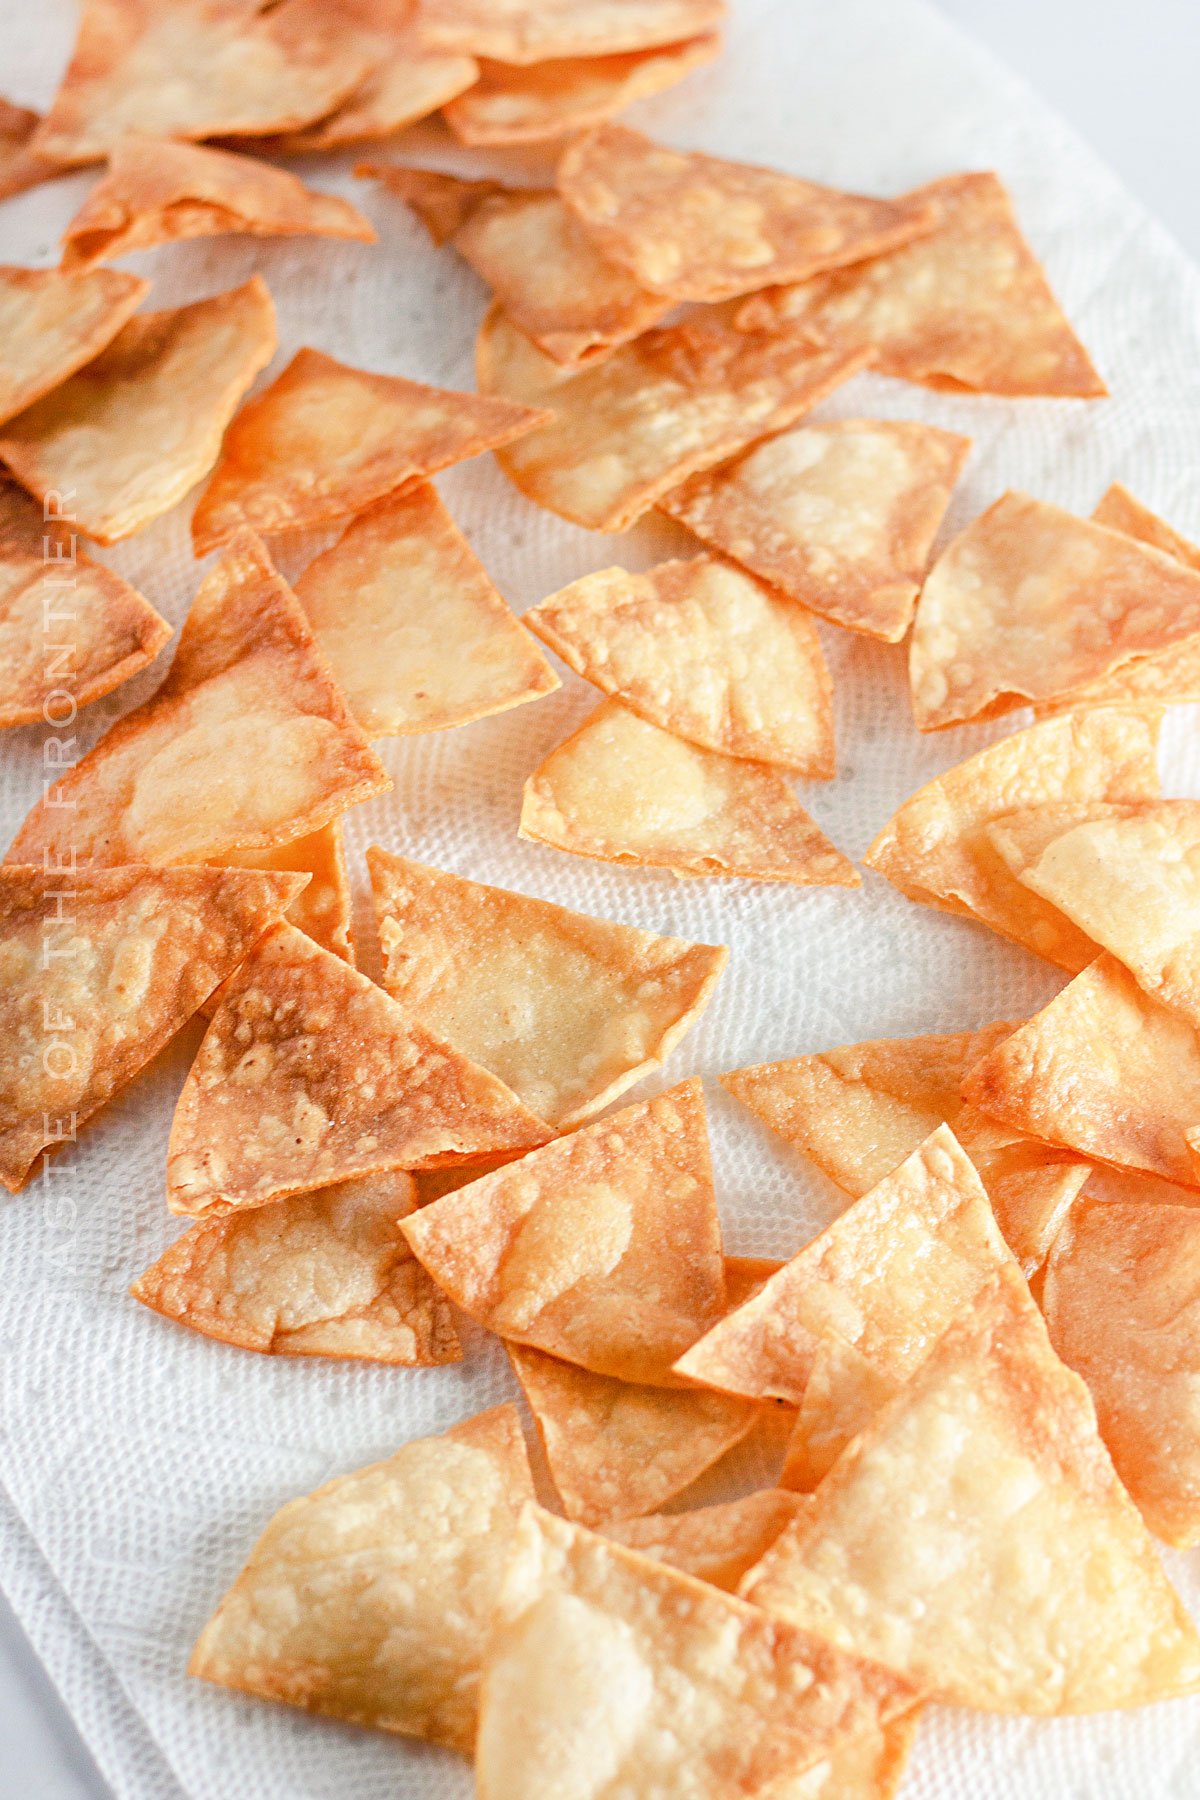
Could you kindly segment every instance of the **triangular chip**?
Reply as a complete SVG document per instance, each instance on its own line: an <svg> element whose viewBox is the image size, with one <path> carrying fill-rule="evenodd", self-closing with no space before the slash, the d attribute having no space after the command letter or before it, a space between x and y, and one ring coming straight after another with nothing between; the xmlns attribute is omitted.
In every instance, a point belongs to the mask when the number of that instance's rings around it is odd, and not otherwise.
<svg viewBox="0 0 1200 1800"><path fill-rule="evenodd" d="M849 353L817 351L806 337L794 334L745 336L720 317L694 316L677 325L653 329L582 370L566 370L539 350L494 306L482 326L477 351L479 388L531 406L551 408L555 418L497 459L518 488L535 502L573 522L596 530L622 531L694 471L726 459L748 443L792 423L870 361L871 351Z"/></svg>
<svg viewBox="0 0 1200 1800"><path fill-rule="evenodd" d="M519 835L580 855L627 865L668 868L681 875L742 877L810 885L859 886L858 873L800 806L788 781L776 768L703 750L652 724L614 701L607 701L527 779L522 806Z"/></svg>
<svg viewBox="0 0 1200 1800"><path fill-rule="evenodd" d="M831 778L835 771L832 684L815 627L806 615L753 576L707 554L687 561L670 561L638 574L616 567L581 578L525 614L523 621L575 671L651 722L691 742L725 754L779 765L811 778Z"/></svg>
<svg viewBox="0 0 1200 1800"><path fill-rule="evenodd" d="M18 106L0 96L0 201L61 173L59 166L38 155L31 147L33 135L40 122L40 115L32 110Z"/></svg>
<svg viewBox="0 0 1200 1800"><path fill-rule="evenodd" d="M815 1490L844 1450L903 1385L903 1380L880 1369L844 1338L827 1333L818 1344L779 1480L782 1487L807 1494Z"/></svg>
<svg viewBox="0 0 1200 1800"><path fill-rule="evenodd" d="M1056 1358L1025 1284L1015 1271L981 1292L906 1386L838 1460L807 1511L788 1527L742 1587L753 1603L859 1654L873 1656L952 1702L1002 1712L1068 1713L1139 1704L1200 1688L1200 1638L1162 1571L1142 1521L1111 1466L1085 1385Z"/></svg>
<svg viewBox="0 0 1200 1800"><path fill-rule="evenodd" d="M402 1225L418 1257L463 1310L501 1336L628 1382L671 1383L671 1363L725 1311L725 1285L702 1086L695 1078L652 1100L635 1104L557 1140L421 1210Z"/></svg>
<svg viewBox="0 0 1200 1800"><path fill-rule="evenodd" d="M264 848L232 853L219 859L223 866L304 872L310 876L308 883L286 913L287 919L325 949L352 963L352 901L340 819L335 819L315 831L272 849Z"/></svg>
<svg viewBox="0 0 1200 1800"><path fill-rule="evenodd" d="M410 207L420 219L435 246L440 247L450 241L483 200L493 196L512 196L516 190L493 178L468 178L454 174L401 164L362 161L355 165L354 172L358 178L379 180L397 198Z"/></svg>
<svg viewBox="0 0 1200 1800"><path fill-rule="evenodd" d="M427 386L407 379L353 368L315 349L301 349L278 378L244 408L227 434L213 478L197 506L192 525L196 555L205 555L245 524L267 534L340 522L417 477L426 477L454 463L505 443L545 422L543 414L509 402Z"/></svg>
<svg viewBox="0 0 1200 1800"><path fill-rule="evenodd" d="M1010 813L1051 805L1083 808L1157 800L1160 793L1156 753L1160 714L1152 710L1114 707L1050 720L1000 741L927 784L904 803L874 841L863 860L912 900L974 919L1071 971L1081 970L1095 955L1095 945L1056 910L1018 882L988 839L986 826Z"/></svg>
<svg viewBox="0 0 1200 1800"><path fill-rule="evenodd" d="M277 1512L193 1649L188 1672L215 1683L363 1725L433 1739L469 1755L474 1741L481 1656L507 1564L516 1549L519 1508L532 1497L532 1480L516 1407L506 1405L487 1411L439 1436L409 1442L386 1460L338 1478Z"/></svg>
<svg viewBox="0 0 1200 1800"><path fill-rule="evenodd" d="M92 560L80 549L69 526L56 515L51 517L20 488L0 475L0 728L43 721L49 716L70 722L74 709L113 690L152 660L170 638L171 628L142 595L114 571Z"/></svg>
<svg viewBox="0 0 1200 1800"><path fill-rule="evenodd" d="M365 1175L451 1163L497 1149L521 1148L544 1141L547 1131L502 1084L406 1017L378 986L288 924L270 931L225 985L176 1108L167 1150L167 1198L171 1211L212 1218Z"/></svg>
<svg viewBox="0 0 1200 1800"><path fill-rule="evenodd" d="M1096 523L1120 532L1161 551L1189 567L1200 570L1200 547L1186 538L1139 501L1123 484L1114 481L1106 491L1090 516Z"/></svg>
<svg viewBox="0 0 1200 1800"><path fill-rule="evenodd" d="M123 272L104 270L68 273L55 270L0 265L0 422L12 418L98 356L119 334L149 290L150 282Z"/></svg>
<svg viewBox="0 0 1200 1800"><path fill-rule="evenodd" d="M391 785L385 771L358 729L316 648L302 611L254 536L241 535L203 582L185 622L171 669L155 695L121 720L55 784L27 817L7 859L39 861L53 847L64 855L103 862L201 862L241 850L271 848L312 832L342 811Z"/></svg>
<svg viewBox="0 0 1200 1800"><path fill-rule="evenodd" d="M602 1535L643 1555L732 1593L744 1575L761 1557L806 1503L800 1495L773 1488L751 1493L739 1499L679 1513L654 1515L610 1522L602 1527Z"/></svg>
<svg viewBox="0 0 1200 1800"><path fill-rule="evenodd" d="M783 1265L781 1259L733 1256L727 1255L725 1259L726 1291L726 1302L729 1309L740 1306L762 1287Z"/></svg>
<svg viewBox="0 0 1200 1800"><path fill-rule="evenodd" d="M27 488L45 502L54 494L71 496L72 523L103 545L128 537L174 506L209 472L217 458L225 429L243 395L272 356L276 343L275 315L268 289L257 275L241 287L178 308L136 316L96 359L11 421L0 432L0 457ZM95 279L107 271L95 271L75 279Z"/></svg>
<svg viewBox="0 0 1200 1800"><path fill-rule="evenodd" d="M88 869L50 857L37 867L13 864L0 870L0 1178L11 1191L20 1189L42 1148L73 1140L78 1126L135 1076L186 1022L295 897L301 882L294 876L203 869L155 870L138 864L111 870Z"/></svg>
<svg viewBox="0 0 1200 1800"><path fill-rule="evenodd" d="M797 281L895 249L931 227L936 215L920 199L878 200L823 187L776 170L668 148L625 126L605 123L573 141L559 161L556 178L559 189L606 257L630 271L644 287L678 301L716 302L781 282Z"/></svg>
<svg viewBox="0 0 1200 1800"><path fill-rule="evenodd" d="M807 607L846 628L894 642L907 633L934 540L970 446L970 439L920 423L888 420L848 420L793 429L756 446L731 464L698 474L659 501L660 508L709 543Z"/></svg>
<svg viewBox="0 0 1200 1800"><path fill-rule="evenodd" d="M408 1013L505 1082L533 1112L560 1132L601 1109L664 1060L704 1010L728 957L726 949L663 936L580 913L512 890L486 886L373 847L367 854L385 961L383 985Z"/></svg>
<svg viewBox="0 0 1200 1800"><path fill-rule="evenodd" d="M829 344L877 346L879 372L937 388L964 389L1011 395L1102 396L1108 391L1054 296L1017 223L1008 193L994 173L973 173L942 178L905 197L934 211L936 228L908 245L859 265L748 301L738 317L748 328L769 329L791 322L813 331Z"/></svg>
<svg viewBox="0 0 1200 1800"><path fill-rule="evenodd" d="M308 565L295 584L295 593L355 718L369 737L429 731L458 726L540 697L560 686L556 675L497 591L431 484L419 481L379 501L352 521L338 542Z"/></svg>
<svg viewBox="0 0 1200 1800"><path fill-rule="evenodd" d="M427 43L517 65L540 64L552 59L597 56L673 44L719 25L727 12L726 0L423 0L421 14L422 35Z"/></svg>

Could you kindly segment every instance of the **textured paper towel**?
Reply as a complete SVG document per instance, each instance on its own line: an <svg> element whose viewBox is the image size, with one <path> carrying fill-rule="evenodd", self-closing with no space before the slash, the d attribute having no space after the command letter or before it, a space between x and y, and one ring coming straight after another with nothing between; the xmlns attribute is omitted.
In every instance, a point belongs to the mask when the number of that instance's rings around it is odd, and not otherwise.
<svg viewBox="0 0 1200 1800"><path fill-rule="evenodd" d="M455 1800L470 1793L470 1774L449 1756L188 1683L182 1672L190 1644L268 1515L287 1498L514 1393L502 1356L475 1334L462 1369L407 1372L249 1356L171 1327L125 1297L128 1283L177 1232L162 1203L163 1153L173 1104L197 1038L191 1033L90 1126L52 1179L3 1206L0 1576L120 1800L394 1800ZM974 436L976 448L947 525L955 529L1011 484L1084 512L1116 477L1190 534L1200 536L1200 279L1163 232L1024 89L916 0L739 0L724 61L637 114L666 139L885 194L960 168L996 167L1013 188L1026 229L1114 394L1106 403L976 400L860 377L825 412L921 418ZM460 731L385 746L396 791L352 818L354 853L373 839L434 863L637 925L730 944L733 959L706 1017L670 1063L671 1079L863 1037L957 1028L1030 1011L1055 991L1056 973L989 935L907 903L872 877L861 892L797 890L607 870L515 839L521 780L593 705L594 694L570 676L558 696ZM151 305L176 304L264 273L280 309L282 358L303 341L374 368L468 388L483 288L449 252L435 253L404 209L333 162L308 165L315 180L364 204L381 228L379 247L233 239L174 247L130 260L155 278ZM927 1716L904 1792L914 1800L1176 1800L1200 1795L1200 1700L1095 1720L1036 1723L941 1711ZM856 856L902 798L928 777L1024 720L920 740L910 724L902 652L823 629L837 685L840 778L802 796L841 847ZM691 542L671 526L650 524L619 540L578 531L525 503L487 459L449 474L440 486L503 591L520 610L570 579L619 559L640 567ZM835 1213L838 1197L812 1170L788 1159L710 1082L716 1158L728 1242L735 1252L786 1255ZM1 87L27 103L47 100L69 47L74 10L67 0L0 0ZM176 623L197 582L182 509L110 557ZM0 261L46 263L89 182L80 175L10 201L0 211ZM40 787L40 734L21 730L0 745L0 829L6 842ZM1194 721L1182 711L1172 719L1164 765L1169 793L1200 792ZM155 672L88 711L84 743L158 679ZM406 139L405 154L476 167L435 131ZM1200 1606L1200 1560L1166 1558L1189 1603Z"/></svg>

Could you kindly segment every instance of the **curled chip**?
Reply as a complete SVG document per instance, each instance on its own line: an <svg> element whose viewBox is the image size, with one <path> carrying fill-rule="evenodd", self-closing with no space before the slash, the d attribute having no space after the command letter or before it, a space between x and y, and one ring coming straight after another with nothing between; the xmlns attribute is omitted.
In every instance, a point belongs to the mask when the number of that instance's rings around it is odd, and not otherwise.
<svg viewBox="0 0 1200 1800"><path fill-rule="evenodd" d="M59 166L38 155L31 147L31 140L41 118L35 111L15 105L0 96L0 201L61 173Z"/></svg>
<svg viewBox="0 0 1200 1800"><path fill-rule="evenodd" d="M67 272L0 265L0 422L9 420L94 359L116 338L149 290L150 282L126 273L108 270Z"/></svg>
<svg viewBox="0 0 1200 1800"><path fill-rule="evenodd" d="M311 879L287 912L288 920L325 949L352 963L352 900L340 819L335 819L315 831L274 848L263 848L231 853L219 859L223 866L303 872Z"/></svg>
<svg viewBox="0 0 1200 1800"><path fill-rule="evenodd" d="M519 835L583 856L626 865L667 868L682 876L734 876L807 885L858 886L859 874L801 807L784 775L769 765L720 755L685 742L614 701L606 701L526 781Z"/></svg>
<svg viewBox="0 0 1200 1800"><path fill-rule="evenodd" d="M743 1575L755 1564L806 1503L801 1496L776 1489L755 1491L739 1499L694 1510L614 1521L603 1527L603 1535L645 1556L729 1592L735 1592Z"/></svg>
<svg viewBox="0 0 1200 1800"><path fill-rule="evenodd" d="M514 65L540 64L553 59L597 56L674 44L719 25L727 13L726 0L422 0L421 29L425 41L432 46L453 49Z"/></svg>
<svg viewBox="0 0 1200 1800"><path fill-rule="evenodd" d="M808 1494L816 1489L844 1450L903 1385L903 1380L880 1369L845 1339L827 1333L818 1343L780 1477L780 1487Z"/></svg>
<svg viewBox="0 0 1200 1800"><path fill-rule="evenodd" d="M518 1509L533 1496L532 1481L516 1407L500 1406L435 1437L409 1442L387 1460L350 1473L287 1505L271 1521L193 1649L188 1671L211 1682L355 1723L430 1739L470 1755L475 1735L481 1655L505 1571L517 1544Z"/></svg>
<svg viewBox="0 0 1200 1800"><path fill-rule="evenodd" d="M54 494L69 495L77 529L106 545L134 534L176 504L206 475L216 461L225 429L243 395L275 351L275 314L266 285L256 276L240 287L190 305L134 317L99 356L5 425L0 435L0 457L27 488L44 501ZM96 280L108 273L101 270L59 280Z"/></svg>

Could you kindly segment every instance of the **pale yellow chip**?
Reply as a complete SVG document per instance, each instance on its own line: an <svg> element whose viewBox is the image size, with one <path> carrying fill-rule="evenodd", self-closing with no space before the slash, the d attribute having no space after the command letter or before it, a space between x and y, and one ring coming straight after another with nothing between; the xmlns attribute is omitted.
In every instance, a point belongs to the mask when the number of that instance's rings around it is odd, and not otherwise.
<svg viewBox="0 0 1200 1800"><path fill-rule="evenodd" d="M970 446L970 439L920 423L888 420L848 420L793 429L756 446L732 463L694 476L659 502L663 511L804 606L849 629L894 642L903 638L909 627L934 540Z"/></svg>
<svg viewBox="0 0 1200 1800"><path fill-rule="evenodd" d="M149 290L149 281L119 271L69 272L0 265L0 422L12 418L93 360L117 337Z"/></svg>
<svg viewBox="0 0 1200 1800"><path fill-rule="evenodd" d="M517 1547L518 1510L532 1495L532 1480L516 1407L496 1407L438 1436L409 1442L387 1460L345 1475L284 1506L269 1523L245 1567L200 1636L188 1672L215 1683L362 1725L432 1739L469 1755L474 1743L482 1652L507 1566Z"/></svg>
<svg viewBox="0 0 1200 1800"><path fill-rule="evenodd" d="M281 375L243 409L227 434L212 480L198 503L192 524L196 555L205 555L246 525L267 534L340 522L413 480L503 444L545 422L544 413L505 401L428 386L397 376L374 373L346 365L315 349L300 349Z"/></svg>
<svg viewBox="0 0 1200 1800"><path fill-rule="evenodd" d="M937 228L904 247L858 265L746 301L738 319L750 329L772 329L790 323L809 329L830 344L877 346L880 372L939 389L1094 398L1108 391L1061 309L1019 228L1007 190L992 172L944 177L905 196L909 201L932 209Z"/></svg>
<svg viewBox="0 0 1200 1800"><path fill-rule="evenodd" d="M601 1534L644 1556L729 1592L735 1592L743 1575L755 1564L806 1503L802 1496L777 1489L755 1491L739 1499L679 1513L653 1515L612 1522L604 1526Z"/></svg>
<svg viewBox="0 0 1200 1800"><path fill-rule="evenodd" d="M544 696L561 685L546 659L503 600L430 483L416 482L374 504L352 521L338 542L308 565L295 584L295 592L353 716L369 737L431 731L458 726Z"/></svg>
<svg viewBox="0 0 1200 1800"><path fill-rule="evenodd" d="M78 1127L144 1067L197 1010L296 896L299 877L193 868L161 871L134 864L111 870L87 869L52 853L35 867L16 864L0 867L0 1180L14 1192L23 1185L42 1149L73 1141Z"/></svg>
<svg viewBox="0 0 1200 1800"><path fill-rule="evenodd" d="M727 14L726 0L421 0L420 24L426 43L516 65L540 64L552 59L598 56L674 44L719 25Z"/></svg>
<svg viewBox="0 0 1200 1800"><path fill-rule="evenodd" d="M903 1380L878 1368L846 1339L829 1334L820 1338L780 1477L780 1487L808 1494L816 1489L847 1446L903 1385Z"/></svg>
<svg viewBox="0 0 1200 1800"><path fill-rule="evenodd" d="M226 428L241 398L271 357L276 345L275 311L265 284L256 276L240 287L179 308L137 315L96 359L5 425L0 435L0 457L27 488L47 504L53 495L69 496L74 525L104 545L134 534L180 501L214 467ZM95 279L107 272L96 271L69 279Z"/></svg>
<svg viewBox="0 0 1200 1800"><path fill-rule="evenodd" d="M772 766L728 757L690 744L610 699L590 715L579 730L556 749L525 783L519 835L578 855L631 866L667 868L680 875L742 877L807 885L859 886L858 872L800 806L786 777Z"/></svg>
<svg viewBox="0 0 1200 1800"><path fill-rule="evenodd" d="M60 167L40 156L31 148L33 135L40 122L40 115L34 111L15 105L0 96L0 201L61 173Z"/></svg>
<svg viewBox="0 0 1200 1800"><path fill-rule="evenodd" d="M219 859L223 866L306 872L311 879L287 912L287 920L314 940L319 946L353 963L352 900L340 819L335 819L315 831L277 847L234 852Z"/></svg>
<svg viewBox="0 0 1200 1800"><path fill-rule="evenodd" d="M694 471L726 459L748 443L795 421L871 360L871 351L849 353L818 351L804 335L744 335L719 316L696 315L676 325L651 330L580 371L564 369L523 335L496 306L483 322L476 353L480 390L554 412L554 420L503 451L498 460L517 487L535 502L573 522L598 530L622 531Z"/></svg>
<svg viewBox="0 0 1200 1800"><path fill-rule="evenodd" d="M384 986L406 1012L504 1081L532 1112L560 1132L598 1111L663 1062L706 1008L729 953L722 947L699 944L596 918L524 894L484 885L373 847L367 854L384 957Z"/></svg>
<svg viewBox="0 0 1200 1800"><path fill-rule="evenodd" d="M581 578L524 614L524 622L576 672L644 718L693 743L729 755L779 765L811 778L830 778L835 773L833 688L816 630L808 616L754 576L706 554L686 561L670 561L638 574L616 567Z"/></svg>
<svg viewBox="0 0 1200 1800"><path fill-rule="evenodd" d="M1149 708L1115 707L1053 719L1002 740L932 781L905 802L873 842L863 861L911 899L975 920L1073 972L1083 969L1095 954L1095 945L1057 911L1022 886L989 841L985 827L1011 813L1049 806L1086 809L1158 800L1160 793L1156 754L1161 713Z"/></svg>
<svg viewBox="0 0 1200 1800"><path fill-rule="evenodd" d="M1119 1481L1096 1429L1095 1414L1084 1383L1057 1359L1023 1280L1016 1271L980 1292L917 1373L834 1465L808 1510L787 1528L742 1586L752 1603L909 1676L950 1702L1001 1712L1074 1713L1140 1704L1200 1688L1200 1639L1160 1566L1141 1518Z"/></svg>
<svg viewBox="0 0 1200 1800"><path fill-rule="evenodd" d="M353 720L313 641L303 613L253 535L246 532L229 549L201 586L184 625L170 671L154 697L124 717L57 781L24 821L7 860L39 861L50 853L105 862L201 863L237 851L267 849L311 833L350 806L390 787L386 772Z"/></svg>

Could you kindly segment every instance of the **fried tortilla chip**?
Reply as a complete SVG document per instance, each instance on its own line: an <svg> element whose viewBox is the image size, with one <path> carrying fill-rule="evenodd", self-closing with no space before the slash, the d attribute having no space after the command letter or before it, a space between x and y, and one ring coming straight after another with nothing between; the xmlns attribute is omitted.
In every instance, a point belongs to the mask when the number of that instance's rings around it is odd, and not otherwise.
<svg viewBox="0 0 1200 1800"><path fill-rule="evenodd" d="M1121 483L1113 482L1090 515L1094 522L1122 533L1159 550L1191 568L1200 570L1200 547L1183 536L1143 504Z"/></svg>
<svg viewBox="0 0 1200 1800"><path fill-rule="evenodd" d="M1086 1388L1056 1357L1023 1281L1015 1270L981 1292L906 1386L836 1463L814 1498L742 1584L753 1604L905 1674L947 1701L1000 1712L1073 1713L1140 1704L1200 1688L1200 1638L1161 1569L1145 1527L1111 1466Z"/></svg>
<svg viewBox="0 0 1200 1800"><path fill-rule="evenodd" d="M763 1286L784 1264L779 1259L750 1257L725 1256L726 1302L729 1309L740 1306Z"/></svg>
<svg viewBox="0 0 1200 1800"><path fill-rule="evenodd" d="M729 1502L673 1514L660 1514L610 1522L602 1528L602 1535L636 1552L731 1593L735 1591L743 1575L755 1564L806 1503L800 1495L766 1488Z"/></svg>
<svg viewBox="0 0 1200 1800"><path fill-rule="evenodd" d="M725 0L447 0L422 0L421 27L426 44L517 65L539 64L562 58L588 58L675 44L720 25L727 12Z"/></svg>
<svg viewBox="0 0 1200 1800"><path fill-rule="evenodd" d="M369 737L439 730L464 724L546 695L560 685L548 662L501 597L430 483L418 482L384 498L353 520L337 543L309 564L295 584L295 593L356 720Z"/></svg>
<svg viewBox="0 0 1200 1800"><path fill-rule="evenodd" d="M779 765L811 778L831 778L835 770L832 684L816 630L806 615L753 576L705 554L687 561L671 561L639 574L616 567L581 578L525 614L523 622L580 675L651 722L691 742L725 754Z"/></svg>
<svg viewBox="0 0 1200 1800"><path fill-rule="evenodd" d="M575 1125L611 1102L665 1059L706 1008L729 953L722 947L697 944L593 917L524 894L481 884L373 847L367 853L384 957L384 987L406 1012L494 1074L557 1132Z"/></svg>
<svg viewBox="0 0 1200 1800"><path fill-rule="evenodd" d="M558 747L525 783L519 835L583 856L633 866L668 868L681 875L732 876L809 885L859 886L859 874L800 806L785 776L769 765L726 757L688 743L612 701L606 701L573 736Z"/></svg>
<svg viewBox="0 0 1200 1800"><path fill-rule="evenodd" d="M353 368L309 347L300 350L279 377L243 409L227 434L215 472L196 509L192 528L198 557L225 542L244 524L266 534L341 522L417 477L424 477L508 441L545 423L544 413L504 401L430 387L407 379Z"/></svg>
<svg viewBox="0 0 1200 1800"><path fill-rule="evenodd" d="M476 1416L443 1435L409 1442L387 1460L350 1473L285 1506L271 1521L193 1649L188 1673L222 1685L363 1725L431 1739L469 1755L474 1742L482 1651L507 1565L516 1548L519 1508L533 1495L532 1480L516 1407L506 1404Z"/></svg>
<svg viewBox="0 0 1200 1800"><path fill-rule="evenodd" d="M304 872L310 876L309 882L287 912L287 919L325 949L353 963L352 900L340 819L334 819L315 831L272 849L263 848L233 853L218 859L223 866Z"/></svg>
<svg viewBox="0 0 1200 1800"><path fill-rule="evenodd" d="M33 135L40 122L40 116L34 111L15 105L0 96L0 201L61 173L59 166L37 155L31 147Z"/></svg>
<svg viewBox="0 0 1200 1800"><path fill-rule="evenodd" d="M167 1198L171 1211L211 1218L362 1176L450 1163L498 1149L518 1149L545 1141L546 1129L504 1085L410 1020L378 986L290 925L282 924L265 936L226 984L179 1099L167 1148Z"/></svg>
<svg viewBox="0 0 1200 1800"><path fill-rule="evenodd" d="M892 642L902 640L909 627L934 540L970 446L970 439L923 424L888 420L848 420L793 429L765 442L724 467L700 473L660 500L659 507L703 539L805 606L844 627Z"/></svg>
<svg viewBox="0 0 1200 1800"><path fill-rule="evenodd" d="M51 853L43 866L10 865L0 868L0 1180L13 1192L22 1186L43 1148L74 1140L76 1128L140 1071L177 1032L294 899L301 885L299 877L195 868L162 871L135 864L112 870L86 869Z"/></svg>
<svg viewBox="0 0 1200 1800"><path fill-rule="evenodd" d="M788 323L805 327L833 346L876 345L879 372L932 387L1004 394L1096 398L1108 391L1063 313L1018 226L1008 193L994 173L973 173L942 178L905 196L908 202L933 210L936 228L899 249L855 266L746 302L738 321L752 329L772 329Z"/></svg>
<svg viewBox="0 0 1200 1800"><path fill-rule="evenodd" d="M795 421L871 360L870 350L846 354L815 350L807 338L794 335L746 337L719 317L692 316L680 324L649 331L583 370L565 370L538 349L494 306L481 328L477 356L480 390L553 411L554 419L497 458L516 486L535 502L573 522L596 530L622 531L694 471L730 457L744 445Z"/></svg>
<svg viewBox="0 0 1200 1800"><path fill-rule="evenodd" d="M510 196L516 191L494 178L470 179L449 173L393 163L363 162L355 164L354 173L358 178L379 180L397 198L412 208L421 220L434 244L439 247L451 241L458 230L486 198L493 196Z"/></svg>
<svg viewBox="0 0 1200 1800"><path fill-rule="evenodd" d="M880 1369L844 1338L827 1333L818 1344L780 1478L780 1487L808 1494L815 1490L843 1451L903 1385L903 1380Z"/></svg>
<svg viewBox="0 0 1200 1800"><path fill-rule="evenodd" d="M186 306L134 317L100 356L8 423L0 434L0 458L38 499L67 494L78 530L106 545L132 535L180 501L214 466L225 429L240 400L275 351L275 312L266 285L256 276L242 286ZM59 278L92 281L108 272Z"/></svg>
<svg viewBox="0 0 1200 1800"><path fill-rule="evenodd" d="M116 338L149 290L149 281L120 271L68 272L0 265L0 422L9 420L92 361Z"/></svg>
<svg viewBox="0 0 1200 1800"><path fill-rule="evenodd" d="M140 860L157 863L203 862L239 851L274 847L314 831L350 806L390 787L386 771L353 721L316 647L302 611L252 534L242 534L202 584L182 630L172 668L154 696L122 719L51 787L27 818L8 854L8 861L39 861L50 851L111 864Z"/></svg>
<svg viewBox="0 0 1200 1800"><path fill-rule="evenodd" d="M986 828L1006 815L1034 807L1079 808L1078 816L1088 816L1088 808L1156 801L1160 794L1156 753L1161 714L1155 710L1113 707L1047 721L1001 741L933 780L904 803L874 841L863 860L912 900L973 919L1075 973L1092 961L1096 946L1058 912L1022 886L989 841Z"/></svg>

